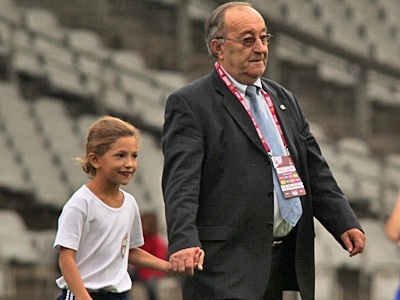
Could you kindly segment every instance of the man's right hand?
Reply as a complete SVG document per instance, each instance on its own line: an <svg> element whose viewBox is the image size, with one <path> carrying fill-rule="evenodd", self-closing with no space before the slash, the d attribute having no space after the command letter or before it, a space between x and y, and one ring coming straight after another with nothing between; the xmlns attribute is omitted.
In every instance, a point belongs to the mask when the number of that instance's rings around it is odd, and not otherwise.
<svg viewBox="0 0 400 300"><path fill-rule="evenodd" d="M193 248L188 248L180 250L176 252L171 255L169 260L171 264L171 270L173 274L180 275L194 276L194 270L196 269L200 271L203 270L204 257L205 255L204 251L198 247L191 247Z"/></svg>

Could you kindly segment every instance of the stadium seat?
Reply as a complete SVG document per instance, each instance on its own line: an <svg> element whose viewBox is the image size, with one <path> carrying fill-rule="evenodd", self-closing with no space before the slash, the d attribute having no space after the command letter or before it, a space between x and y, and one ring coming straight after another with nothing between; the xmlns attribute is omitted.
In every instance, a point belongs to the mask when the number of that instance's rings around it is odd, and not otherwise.
<svg viewBox="0 0 400 300"><path fill-rule="evenodd" d="M325 25L321 16L319 6L315 5L312 1L304 0L299 0L293 1L287 6L287 21L291 23L292 25L297 27L303 31L312 34L321 38L325 36L326 32Z"/></svg>
<svg viewBox="0 0 400 300"><path fill-rule="evenodd" d="M10 71L10 58L12 55L12 30L10 25L6 23L0 23L0 76L4 79L9 77Z"/></svg>
<svg viewBox="0 0 400 300"><path fill-rule="evenodd" d="M137 112L135 112L127 94L119 89L109 87L105 89L102 100L102 103L107 113L124 116L128 115L131 116L137 116Z"/></svg>
<svg viewBox="0 0 400 300"><path fill-rule="evenodd" d="M13 73L17 75L17 77L21 75L30 79L40 82L44 80L46 75L43 66L43 58L39 48L37 53L37 51L33 51L34 47L34 37L25 30L21 29L15 29L13 33L13 52L11 58L11 69Z"/></svg>
<svg viewBox="0 0 400 300"><path fill-rule="evenodd" d="M66 31L66 45L72 50L84 53L92 53L100 58L104 58L108 56L108 52L105 48L101 40L101 37L94 31L86 29L71 29Z"/></svg>
<svg viewBox="0 0 400 300"><path fill-rule="evenodd" d="M345 5L348 11L348 13L351 19L351 21L357 24L364 23L365 20L367 20L374 25L375 20L376 21L378 9L377 11L377 1L359 0L346 0Z"/></svg>
<svg viewBox="0 0 400 300"><path fill-rule="evenodd" d="M21 18L22 20L22 24L28 31L33 33L37 36L42 36L60 41L64 38L64 33L59 23L58 18L56 14L47 9L41 8L27 8L23 10Z"/></svg>
<svg viewBox="0 0 400 300"><path fill-rule="evenodd" d="M16 152L9 144L8 139L4 132L0 132L0 154L1 152L0 161L0 188L9 192L19 194L28 194L33 192L32 187L25 179L24 167L21 163L17 161ZM1 105L0 108L1 111Z"/></svg>
<svg viewBox="0 0 400 300"><path fill-rule="evenodd" d="M74 132L72 119L68 114L68 112L64 102L60 99L48 97L41 97L35 100L32 107L33 111L33 115L44 137L49 141L50 147L56 154L63 155L79 155L78 151L81 150L77 134Z"/></svg>
<svg viewBox="0 0 400 300"><path fill-rule="evenodd" d="M388 76L383 74L379 72L371 72L373 71L367 73L366 98L367 100L373 102L389 104L395 104L400 103L400 89L398 88L400 83L400 79L398 79L392 76Z"/></svg>
<svg viewBox="0 0 400 300"><path fill-rule="evenodd" d="M64 68L67 67L71 68L74 67L75 56L74 52L64 46L61 41L56 40L47 38L42 36L38 36L33 39L31 51L33 51L42 56L42 58L46 64L54 64L58 63L63 65Z"/></svg>
<svg viewBox="0 0 400 300"><path fill-rule="evenodd" d="M400 271L400 258L398 254L399 249L393 242L389 241L384 232L384 227L381 221L372 219L361 219L360 221L368 240L368 245L362 255L360 255L362 262L360 266L361 274L361 289L364 293L361 299L365 299L368 295L370 290L368 287L368 282L372 277L371 295L375 295L373 299L389 299L380 297L376 298L378 290L383 287L379 283L389 284L393 289L393 281L383 280L386 274L393 274L397 274L397 278ZM388 291L385 291L386 296Z"/></svg>
<svg viewBox="0 0 400 300"><path fill-rule="evenodd" d="M17 49L13 52L12 59L12 69L14 73L19 74L25 74L31 78L43 79L46 76L40 56L36 53L31 51L27 51L26 49Z"/></svg>
<svg viewBox="0 0 400 300"><path fill-rule="evenodd" d="M348 254L323 226L315 219L314 223L315 231L315 250L316 286L315 299L322 300L339 300L343 299L343 287L339 286L338 277L337 269L344 267L354 270L357 270L361 262L359 257L349 258Z"/></svg>
<svg viewBox="0 0 400 300"><path fill-rule="evenodd" d="M186 84L188 83L186 78L181 72L173 71L155 70L151 70L152 77L156 80L161 87L166 98L169 94L182 87Z"/></svg>
<svg viewBox="0 0 400 300"><path fill-rule="evenodd" d="M112 66L114 70L117 69L121 69L125 68L130 69L137 72L146 71L146 66L145 62L142 57L138 52L130 50L115 50L110 53L110 61Z"/></svg>
<svg viewBox="0 0 400 300"><path fill-rule="evenodd" d="M38 201L49 206L60 207L70 195L70 189L62 178L61 170L53 161L54 157L45 143L45 138L39 134L36 122L31 115L29 103L18 97L18 94L13 89L9 89L9 97L2 98L2 110L5 127L7 131L10 135L17 151L21 154L22 161L28 173L28 183L31 183Z"/></svg>
<svg viewBox="0 0 400 300"><path fill-rule="evenodd" d="M35 268L38 262L40 254L34 246L33 239L33 232L28 229L21 215L15 211L7 209L0 209L0 237L1 241L0 254L0 264L2 267L0 274L6 271L5 278L0 275L1 282L0 285L0 296L4 299L14 299L17 293L18 287L17 282L19 277L17 270L26 268L32 276L31 270Z"/></svg>
<svg viewBox="0 0 400 300"><path fill-rule="evenodd" d="M325 158L339 186L348 198L351 204L359 202L358 201L359 194L357 190L358 186L357 182L357 178L353 171L349 168L341 158L337 145L337 143L333 142L320 141L319 144L321 151Z"/></svg>
<svg viewBox="0 0 400 300"><path fill-rule="evenodd" d="M141 121L147 126L157 131L160 131L164 123L164 111L163 106L152 103L144 98L137 98L139 99L134 99L133 104L133 109L135 116L136 114Z"/></svg>
<svg viewBox="0 0 400 300"><path fill-rule="evenodd" d="M96 54L89 53L85 53L75 52L75 66L81 73L85 75L87 79L91 84L93 86L97 86L98 91L102 86L103 82L105 82L105 69L107 58L97 56Z"/></svg>
<svg viewBox="0 0 400 300"><path fill-rule="evenodd" d="M280 1L272 0L264 1L266 0L253 0L252 3L257 10L266 15L268 20L268 17L273 17L278 18L285 19L289 16L287 16L288 7L291 3L291 1L284 0Z"/></svg>
<svg viewBox="0 0 400 300"><path fill-rule="evenodd" d="M385 18L386 23L390 26L399 26L398 21L398 17L400 14L400 3L396 0L379 0L378 2L378 6L382 9L381 13L382 13L384 18ZM399 43L400 36L398 36L398 40L397 40Z"/></svg>
<svg viewBox="0 0 400 300"><path fill-rule="evenodd" d="M274 57L280 61L287 61L299 66L303 66L307 68L314 67L316 66L316 61L307 55L309 49L307 45L296 39L288 36L284 34L280 34L280 35L276 37L276 41L274 41L275 45L271 53Z"/></svg>
<svg viewBox="0 0 400 300"><path fill-rule="evenodd" d="M38 260L38 254L35 250L33 244L33 235L27 228L23 219L16 211L3 209L0 212L0 237L2 242L0 249L0 258L9 262L14 261L21 264L36 264Z"/></svg>
<svg viewBox="0 0 400 300"><path fill-rule="evenodd" d="M161 179L163 163L163 157L161 149L155 142L153 137L149 134L144 131L141 135L142 143L139 149L139 156L140 172L143 179L145 183L153 195L154 200L161 199Z"/></svg>
<svg viewBox="0 0 400 300"><path fill-rule="evenodd" d="M322 22L325 26L327 40L330 40L335 43L356 53L369 57L369 51L368 44L360 31L360 26L353 23L352 16L348 14L348 6L344 4L342 0L325 0L320 2L320 10Z"/></svg>
<svg viewBox="0 0 400 300"><path fill-rule="evenodd" d="M83 114L79 116L78 116L75 121L75 129L83 145L86 141L86 139L87 133L90 127L99 117L98 115L94 114Z"/></svg>
<svg viewBox="0 0 400 300"><path fill-rule="evenodd" d="M13 0L3 0L1 1L0 2L0 15L3 20L8 20L8 21L16 24L20 24L21 22L21 14L22 10L21 9Z"/></svg>
<svg viewBox="0 0 400 300"><path fill-rule="evenodd" d="M188 14L191 20L196 20L204 22L208 17L209 15L216 6L212 1L208 0L198 1L194 0L190 0L189 2L188 9Z"/></svg>
<svg viewBox="0 0 400 300"><path fill-rule="evenodd" d="M322 80L333 84L340 87L349 87L353 88L355 87L358 76L357 68L351 65L351 63L337 56L328 53L318 49L314 47L310 47L306 55L318 63L318 69L317 67L319 78Z"/></svg>
<svg viewBox="0 0 400 300"><path fill-rule="evenodd" d="M57 63L53 65L46 64L45 68L49 84L49 94L55 96L68 100L69 99L79 99L81 103L87 102L94 98L99 92L99 86L95 85L92 85L87 81L85 76L74 68L69 68L61 63Z"/></svg>
<svg viewBox="0 0 400 300"><path fill-rule="evenodd" d="M136 52L127 50L128 51L115 51L111 53L109 66L105 70L105 79L108 86L112 88L119 89L124 93L131 95L135 106L137 106L139 114L144 109L144 118L147 119L147 111L154 107L158 107L163 108L167 93L171 91L171 87L168 91L164 90L169 86L166 84L160 84L152 74L151 70L146 68L145 64L141 56ZM150 118L150 123L154 119L151 113ZM148 105L149 109L145 110ZM133 113L135 116L137 113Z"/></svg>
<svg viewBox="0 0 400 300"><path fill-rule="evenodd" d="M103 74L102 72L104 63L109 55L108 50L104 47L99 35L95 32L91 30L81 29L65 29L65 43L64 48L74 54L73 57L72 67L67 70L58 70L58 68L54 68L50 71L52 83L58 88L64 89L68 93L85 99L98 96L102 86ZM69 85L62 85L63 81L69 82Z"/></svg>
<svg viewBox="0 0 400 300"><path fill-rule="evenodd" d="M379 213L380 209L380 204L379 200L381 199L380 181L382 177L383 168L383 164L376 158L373 155L367 144L363 140L352 138L344 138L338 141L339 158L348 171L355 177L355 192L360 201L365 201L369 208L375 213Z"/></svg>
<svg viewBox="0 0 400 300"><path fill-rule="evenodd" d="M54 251L53 247L54 239L55 241L56 231L53 229L47 229L33 232L33 244L36 251L40 254L38 258L37 265L34 271L31 275L35 278L33 287L34 293L42 295L43 298L49 299L54 297L53 293L54 289L54 280L60 276L60 272L56 266L58 265L58 254Z"/></svg>
<svg viewBox="0 0 400 300"><path fill-rule="evenodd" d="M43 97L36 100L33 105L33 110L36 121L40 126L43 135L49 143L49 150L56 159L59 167L66 176L65 180L67 181L71 191L78 189L83 184L87 182L87 177L80 168L79 163L75 161L75 157L81 157L84 153L84 146L77 132L75 132L74 126L72 118L68 114L65 105L60 99Z"/></svg>

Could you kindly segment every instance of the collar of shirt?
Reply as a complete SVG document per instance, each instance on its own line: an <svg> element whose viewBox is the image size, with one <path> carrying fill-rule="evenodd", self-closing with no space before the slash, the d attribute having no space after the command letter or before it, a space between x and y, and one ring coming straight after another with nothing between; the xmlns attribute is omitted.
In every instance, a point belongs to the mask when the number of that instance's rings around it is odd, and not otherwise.
<svg viewBox="0 0 400 300"><path fill-rule="evenodd" d="M242 83L238 81L234 78L221 66L221 67L224 71L235 87L244 99L248 99L245 97L245 93L248 85ZM261 79L259 78L252 84L255 86L261 89L262 88Z"/></svg>

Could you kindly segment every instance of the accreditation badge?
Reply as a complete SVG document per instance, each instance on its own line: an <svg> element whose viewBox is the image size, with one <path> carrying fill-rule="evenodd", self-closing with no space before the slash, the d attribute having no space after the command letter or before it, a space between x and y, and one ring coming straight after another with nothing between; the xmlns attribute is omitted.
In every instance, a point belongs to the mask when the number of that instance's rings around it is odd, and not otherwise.
<svg viewBox="0 0 400 300"><path fill-rule="evenodd" d="M287 199L300 196L307 195L305 190L304 185L300 177L290 156L273 156L272 161L277 174L281 189L285 198Z"/></svg>

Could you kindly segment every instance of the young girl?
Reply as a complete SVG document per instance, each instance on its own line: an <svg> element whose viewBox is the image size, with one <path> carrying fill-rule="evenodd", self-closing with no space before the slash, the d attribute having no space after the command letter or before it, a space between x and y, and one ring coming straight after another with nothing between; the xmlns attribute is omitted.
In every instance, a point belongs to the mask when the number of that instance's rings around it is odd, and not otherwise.
<svg viewBox="0 0 400 300"><path fill-rule="evenodd" d="M120 189L120 185L125 185L129 183L137 168L139 132L134 126L117 118L106 116L98 119L89 130L86 142L86 156L80 160L84 170L92 180L78 189L65 205L59 218L58 230L54 245L55 250L59 252L59 263L62 275L56 282L63 291L58 300L116 299L125 300L130 299L127 292L131 289L131 281L128 272L128 263L168 273L171 265L166 261L158 258L139 248L144 243L140 217L137 204L133 196Z"/></svg>

